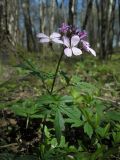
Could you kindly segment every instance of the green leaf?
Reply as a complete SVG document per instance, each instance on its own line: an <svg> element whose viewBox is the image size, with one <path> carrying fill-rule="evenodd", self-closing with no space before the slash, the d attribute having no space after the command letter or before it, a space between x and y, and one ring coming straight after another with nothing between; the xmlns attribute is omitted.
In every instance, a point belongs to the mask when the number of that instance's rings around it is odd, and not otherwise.
<svg viewBox="0 0 120 160"><path fill-rule="evenodd" d="M75 160L90 160L90 154L87 152L79 152L75 154Z"/></svg>
<svg viewBox="0 0 120 160"><path fill-rule="evenodd" d="M81 113L79 109L75 106L69 106L65 105L60 107L61 112L69 117L69 118L74 119L79 119L80 120Z"/></svg>
<svg viewBox="0 0 120 160"><path fill-rule="evenodd" d="M44 129L45 135L47 138L50 138L50 133L46 125L45 125Z"/></svg>
<svg viewBox="0 0 120 160"><path fill-rule="evenodd" d="M60 73L64 78L67 84L69 84L70 80L70 79L67 74L66 72L62 71L60 71Z"/></svg>
<svg viewBox="0 0 120 160"><path fill-rule="evenodd" d="M106 108L104 104L102 104L104 103L99 100L94 100L93 102L95 103L93 105L95 106L97 114L101 117L103 118L105 108Z"/></svg>
<svg viewBox="0 0 120 160"><path fill-rule="evenodd" d="M38 101L42 104L50 104L54 102L55 100L54 96L50 95L44 95L40 97Z"/></svg>
<svg viewBox="0 0 120 160"><path fill-rule="evenodd" d="M112 120L115 121L120 121L120 112L114 111L111 111L107 112L107 117Z"/></svg>
<svg viewBox="0 0 120 160"><path fill-rule="evenodd" d="M102 147L98 148L94 153L91 153L90 160L95 160L101 158L103 158L103 153L105 149L104 147Z"/></svg>
<svg viewBox="0 0 120 160"><path fill-rule="evenodd" d="M20 156L13 154L5 153L1 153L0 156L0 160L14 160L12 159L17 160L38 160L38 157L33 155L20 155Z"/></svg>
<svg viewBox="0 0 120 160"><path fill-rule="evenodd" d="M120 143L120 131L118 132L113 132L112 135L115 143Z"/></svg>
<svg viewBox="0 0 120 160"><path fill-rule="evenodd" d="M94 117L94 121L96 129L99 125L100 123L100 116L96 113Z"/></svg>
<svg viewBox="0 0 120 160"><path fill-rule="evenodd" d="M56 110L56 111L54 124L55 128L56 137L59 145L60 142L62 133L62 131L63 131L65 127L64 126L64 120L62 115L59 109Z"/></svg>
<svg viewBox="0 0 120 160"><path fill-rule="evenodd" d="M83 123L80 119L81 113L79 109L75 106L69 106L69 107L66 105L62 106L61 105L60 109L62 113L68 116L69 117L65 119L65 122L70 123L72 123L72 127L79 127L83 125Z"/></svg>
<svg viewBox="0 0 120 160"><path fill-rule="evenodd" d="M97 92L98 91L97 87L94 87L96 86L90 83L81 81L79 78L74 80L73 78L73 83L77 90L80 90L78 91L84 92L91 95L92 94Z"/></svg>
<svg viewBox="0 0 120 160"><path fill-rule="evenodd" d="M96 129L96 132L103 138L108 136L109 134L110 124L108 123L104 128L100 127Z"/></svg>
<svg viewBox="0 0 120 160"><path fill-rule="evenodd" d="M72 103L73 101L73 100L72 96L65 95L65 96L60 97L60 101L66 103Z"/></svg>
<svg viewBox="0 0 120 160"><path fill-rule="evenodd" d="M91 125L87 122L84 124L84 131L91 139L91 137L93 133L93 129Z"/></svg>

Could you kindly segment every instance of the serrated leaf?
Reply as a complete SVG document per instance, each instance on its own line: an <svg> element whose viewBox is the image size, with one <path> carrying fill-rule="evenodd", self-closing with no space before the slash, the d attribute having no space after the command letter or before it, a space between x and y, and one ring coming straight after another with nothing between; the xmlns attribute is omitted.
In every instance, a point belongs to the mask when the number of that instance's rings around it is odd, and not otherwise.
<svg viewBox="0 0 120 160"><path fill-rule="evenodd" d="M91 125L87 122L84 124L84 131L91 139L91 137L93 133L93 129Z"/></svg>

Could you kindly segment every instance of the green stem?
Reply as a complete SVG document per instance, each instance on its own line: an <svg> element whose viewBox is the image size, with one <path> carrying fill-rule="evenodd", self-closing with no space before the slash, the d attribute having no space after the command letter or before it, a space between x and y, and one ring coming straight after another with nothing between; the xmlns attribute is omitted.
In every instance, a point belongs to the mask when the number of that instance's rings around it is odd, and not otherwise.
<svg viewBox="0 0 120 160"><path fill-rule="evenodd" d="M59 69L60 63L62 59L64 52L61 53L61 54L56 68L54 77L51 89L52 90L48 93L51 95L53 91L55 84L57 76L58 71ZM45 115L43 122L43 126L41 131L42 133L41 138L42 146L44 144L45 146L45 133L44 133L46 118L47 120L47 115Z"/></svg>
<svg viewBox="0 0 120 160"><path fill-rule="evenodd" d="M56 69L54 76L54 77L51 89L50 93L52 94L55 84L57 76L57 75L61 61L63 56L64 52L62 52L59 59Z"/></svg>

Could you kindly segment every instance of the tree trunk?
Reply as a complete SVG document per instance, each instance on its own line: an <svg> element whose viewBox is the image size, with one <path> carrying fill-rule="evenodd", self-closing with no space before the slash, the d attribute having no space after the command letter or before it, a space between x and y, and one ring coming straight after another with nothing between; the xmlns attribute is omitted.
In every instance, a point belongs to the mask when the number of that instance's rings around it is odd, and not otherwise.
<svg viewBox="0 0 120 160"><path fill-rule="evenodd" d="M40 0L40 32L43 32L44 34L45 30L46 16L46 5L44 1L45 0Z"/></svg>
<svg viewBox="0 0 120 160"><path fill-rule="evenodd" d="M53 32L54 28L55 14L55 7L56 3L55 0L51 0L51 21L50 32Z"/></svg>
<svg viewBox="0 0 120 160"><path fill-rule="evenodd" d="M107 45L107 49L108 55L111 55L113 51L113 47L114 33L114 29L115 15L115 10L116 0L111 0L110 3L109 8L109 12L108 16L109 14L108 21L108 30L107 43L108 41Z"/></svg>
<svg viewBox="0 0 120 160"><path fill-rule="evenodd" d="M74 21L75 15L76 14L75 11L75 0L69 0L69 15L68 24L70 25L74 25Z"/></svg>
<svg viewBox="0 0 120 160"><path fill-rule="evenodd" d="M118 15L119 27L117 39L118 44L117 42L118 45L116 46L120 47L120 0L118 0Z"/></svg>
<svg viewBox="0 0 120 160"><path fill-rule="evenodd" d="M22 6L24 18L24 22L26 31L26 35L27 47L28 51L30 51L30 52L35 50L36 46L35 48L35 42L32 30L32 27L30 13L30 4L29 0L22 0Z"/></svg>
<svg viewBox="0 0 120 160"><path fill-rule="evenodd" d="M18 4L17 0L10 0L12 1L6 0L2 0L0 3L0 32L2 32L6 35L8 36L9 34L9 39L10 37L12 43L14 44L14 43L18 42Z"/></svg>
<svg viewBox="0 0 120 160"><path fill-rule="evenodd" d="M96 3L97 17L97 40L96 38L97 42L98 54L100 51L100 28L101 24L100 19L100 6L98 0L95 1Z"/></svg>
<svg viewBox="0 0 120 160"><path fill-rule="evenodd" d="M90 16L92 10L93 0L89 0L87 7L85 18L83 24L82 29L85 30L87 25L88 20Z"/></svg>
<svg viewBox="0 0 120 160"><path fill-rule="evenodd" d="M4 63L8 63L9 61L9 57L10 57L14 56L15 54L15 44L18 43L18 1L16 0L10 0L12 1L6 0L1 0L0 3L0 51L1 57ZM14 52L14 55L13 54Z"/></svg>
<svg viewBox="0 0 120 160"><path fill-rule="evenodd" d="M107 53L106 42L107 44L106 38L107 24L107 8L108 10L107 6L107 4L108 6L107 1L101 0L100 4L101 8L101 44L100 49L101 47L101 53L100 57L102 60L106 60L107 58Z"/></svg>

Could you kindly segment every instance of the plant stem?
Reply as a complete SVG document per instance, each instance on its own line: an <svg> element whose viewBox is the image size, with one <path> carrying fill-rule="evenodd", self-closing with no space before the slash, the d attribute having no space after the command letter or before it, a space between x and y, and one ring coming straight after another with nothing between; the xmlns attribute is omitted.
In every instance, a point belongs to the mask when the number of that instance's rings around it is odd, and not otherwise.
<svg viewBox="0 0 120 160"><path fill-rule="evenodd" d="M52 94L55 84L57 76L57 75L61 61L63 56L64 52L62 52L59 59L56 69L54 76L54 77L51 89L50 93Z"/></svg>
<svg viewBox="0 0 120 160"><path fill-rule="evenodd" d="M59 69L60 63L62 59L64 52L62 52L58 61L58 62L55 72L53 81L51 89L49 93L51 95L53 91L55 84L57 76L58 71ZM41 139L42 144L46 145L45 144L45 133L44 133L46 118L47 120L47 115L45 115L43 122L43 124L41 132L42 132Z"/></svg>

